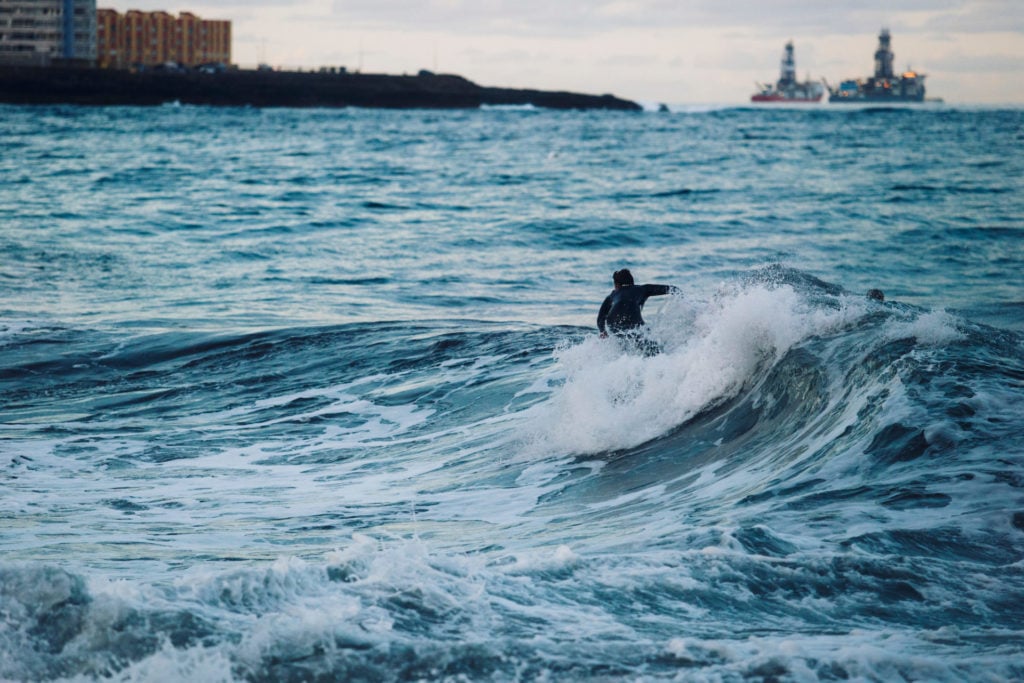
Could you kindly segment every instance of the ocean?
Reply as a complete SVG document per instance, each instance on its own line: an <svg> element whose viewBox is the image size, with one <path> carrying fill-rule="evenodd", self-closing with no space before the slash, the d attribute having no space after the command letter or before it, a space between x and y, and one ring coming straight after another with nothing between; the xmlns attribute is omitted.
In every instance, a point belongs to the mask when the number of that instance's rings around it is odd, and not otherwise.
<svg viewBox="0 0 1024 683"><path fill-rule="evenodd" d="M1021 681L1024 670L1024 109L944 106L852 108L695 107L637 113L494 108L456 111L315 110L189 107L0 107L0 680L20 681ZM644 355L596 332L596 311L624 266L641 282L675 285L677 292L649 299L643 314L660 354Z"/></svg>

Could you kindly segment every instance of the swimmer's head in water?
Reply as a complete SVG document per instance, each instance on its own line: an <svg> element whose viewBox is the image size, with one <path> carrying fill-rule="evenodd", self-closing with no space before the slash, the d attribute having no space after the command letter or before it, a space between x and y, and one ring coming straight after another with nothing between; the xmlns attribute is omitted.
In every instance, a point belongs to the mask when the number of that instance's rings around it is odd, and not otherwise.
<svg viewBox="0 0 1024 683"><path fill-rule="evenodd" d="M634 280L631 272L627 269L621 269L613 273L613 281L616 286L630 285L630 286L634 284Z"/></svg>
<svg viewBox="0 0 1024 683"><path fill-rule="evenodd" d="M884 293L879 289L869 289L866 296L870 299L878 301L884 301Z"/></svg>

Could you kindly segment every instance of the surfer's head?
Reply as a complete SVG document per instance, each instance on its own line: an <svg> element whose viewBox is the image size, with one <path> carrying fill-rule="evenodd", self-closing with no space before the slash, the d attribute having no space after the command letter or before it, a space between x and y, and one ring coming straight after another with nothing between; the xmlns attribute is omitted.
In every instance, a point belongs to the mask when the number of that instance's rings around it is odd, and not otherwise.
<svg viewBox="0 0 1024 683"><path fill-rule="evenodd" d="M866 296L870 299L878 301L884 301L884 293L879 289L871 289L867 292Z"/></svg>
<svg viewBox="0 0 1024 683"><path fill-rule="evenodd" d="M631 272L627 269L621 269L613 273L613 281L616 286L623 286L627 285L631 286L635 283Z"/></svg>

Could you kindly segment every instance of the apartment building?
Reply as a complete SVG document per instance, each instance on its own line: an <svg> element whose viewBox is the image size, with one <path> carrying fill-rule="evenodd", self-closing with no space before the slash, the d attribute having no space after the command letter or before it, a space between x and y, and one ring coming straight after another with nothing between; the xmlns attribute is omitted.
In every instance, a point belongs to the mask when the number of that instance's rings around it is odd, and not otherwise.
<svg viewBox="0 0 1024 683"><path fill-rule="evenodd" d="M68 60L91 63L96 60L96 0L0 0L0 63L29 64L45 66L56 60Z"/></svg>

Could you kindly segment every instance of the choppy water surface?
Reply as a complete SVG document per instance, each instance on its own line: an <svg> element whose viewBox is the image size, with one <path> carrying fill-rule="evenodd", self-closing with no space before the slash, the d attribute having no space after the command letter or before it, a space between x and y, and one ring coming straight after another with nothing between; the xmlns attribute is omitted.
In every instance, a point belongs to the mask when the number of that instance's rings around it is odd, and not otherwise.
<svg viewBox="0 0 1024 683"><path fill-rule="evenodd" d="M1021 110L895 109L716 109L640 114L488 110L467 112L0 107L0 680L409 680L1008 681L1024 679L1024 139ZM663 353L644 358L596 335L593 322L613 271L627 265L641 281L676 284L682 293L649 301L645 314ZM885 290L885 303L863 296L873 286Z"/></svg>

